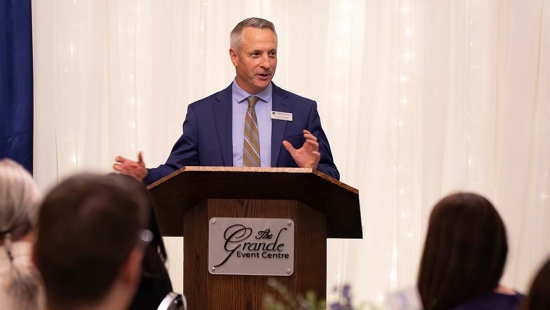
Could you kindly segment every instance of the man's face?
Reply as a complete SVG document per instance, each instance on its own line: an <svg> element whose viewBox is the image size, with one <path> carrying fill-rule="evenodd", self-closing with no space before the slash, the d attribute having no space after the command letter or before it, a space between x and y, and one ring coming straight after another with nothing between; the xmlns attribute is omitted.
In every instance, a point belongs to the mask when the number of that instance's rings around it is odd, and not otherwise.
<svg viewBox="0 0 550 310"><path fill-rule="evenodd" d="M248 27L243 30L242 34L240 47L236 50L230 47L230 54L232 62L236 69L236 80L238 85L244 90L250 94L257 94L266 88L271 81L275 73L277 62L277 39L274 33L269 29L260 29Z"/></svg>

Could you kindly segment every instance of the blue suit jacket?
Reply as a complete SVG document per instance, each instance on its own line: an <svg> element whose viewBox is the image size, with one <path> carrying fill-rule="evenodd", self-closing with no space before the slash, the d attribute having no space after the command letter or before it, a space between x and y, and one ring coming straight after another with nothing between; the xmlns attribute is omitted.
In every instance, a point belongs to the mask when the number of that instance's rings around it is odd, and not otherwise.
<svg viewBox="0 0 550 310"><path fill-rule="evenodd" d="M185 166L233 166L232 131L232 90L231 85L225 89L189 105L186 117L183 126L183 133L174 146L166 163L156 168L149 169L144 183L149 184ZM334 178L339 179L339 173L334 163L328 141L321 125L316 102L281 89L273 83L272 110L276 111L292 113L293 118L291 122L272 119L271 160L271 167L297 167L296 163L282 144L283 139L289 142L296 148L300 148L305 141L302 130L308 129L318 140L321 157L317 169L322 172Z"/></svg>

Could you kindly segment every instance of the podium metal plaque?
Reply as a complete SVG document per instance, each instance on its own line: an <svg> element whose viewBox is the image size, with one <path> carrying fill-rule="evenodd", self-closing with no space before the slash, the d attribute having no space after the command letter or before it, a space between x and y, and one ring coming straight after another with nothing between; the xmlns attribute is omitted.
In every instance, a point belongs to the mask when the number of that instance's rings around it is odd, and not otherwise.
<svg viewBox="0 0 550 310"><path fill-rule="evenodd" d="M211 274L220 275L254 275L277 276L290 276L294 271L294 222L290 219L258 218L234 218L217 217L209 219L208 269Z"/></svg>

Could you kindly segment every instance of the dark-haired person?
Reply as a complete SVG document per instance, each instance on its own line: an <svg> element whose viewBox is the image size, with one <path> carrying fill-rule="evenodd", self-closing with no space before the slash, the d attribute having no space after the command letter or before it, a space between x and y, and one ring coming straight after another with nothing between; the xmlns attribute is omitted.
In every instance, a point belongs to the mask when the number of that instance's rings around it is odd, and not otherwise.
<svg viewBox="0 0 550 310"><path fill-rule="evenodd" d="M517 310L522 299L520 294L499 284L503 272L508 250L506 231L502 220L497 211L489 201L480 195L469 193L457 193L448 196L439 201L432 210L429 221L429 225L420 267L417 285L422 302L425 310L472 310L476 309L493 310Z"/></svg>
<svg viewBox="0 0 550 310"><path fill-rule="evenodd" d="M140 280L144 250L152 238L151 232L147 230L149 215L148 197L141 192L135 190L135 182L124 176L103 176L87 174L79 174L65 180L47 194L40 209L38 225L39 229L35 245L34 259L44 281L48 309L53 310L79 309L96 310L118 310L127 309L133 298Z"/></svg>
<svg viewBox="0 0 550 310"><path fill-rule="evenodd" d="M546 310L550 309L550 258L541 268L538 272L530 288L528 295L524 300L522 307L522 310Z"/></svg>
<svg viewBox="0 0 550 310"><path fill-rule="evenodd" d="M284 167L314 168L334 178L339 179L339 173L333 161L329 143L321 124L316 102L289 92L277 86L272 81L277 67L277 34L273 23L261 18L247 18L237 24L230 34L229 56L236 70L236 78L227 88L189 105L186 118L183 124L183 133L174 146L165 164L155 168L147 169L140 151L137 162L117 155L113 167L116 171L131 175L148 185L184 166Z"/></svg>
<svg viewBox="0 0 550 310"><path fill-rule="evenodd" d="M154 203L144 185L140 182L130 176L110 174L116 178L127 178L129 185L134 187L132 191L139 192L148 197L149 217L148 229L152 232L153 238L145 250L142 266L142 272L140 282L135 296L128 310L142 310L157 309L163 300L173 289L166 266L167 256L165 246L160 231L154 207Z"/></svg>
<svg viewBox="0 0 550 310"><path fill-rule="evenodd" d="M36 184L30 174L20 165L9 159L1 159L0 164L0 309L7 310L39 310L45 307L44 293L39 273L32 263L32 245L34 240L37 217L41 196Z"/></svg>

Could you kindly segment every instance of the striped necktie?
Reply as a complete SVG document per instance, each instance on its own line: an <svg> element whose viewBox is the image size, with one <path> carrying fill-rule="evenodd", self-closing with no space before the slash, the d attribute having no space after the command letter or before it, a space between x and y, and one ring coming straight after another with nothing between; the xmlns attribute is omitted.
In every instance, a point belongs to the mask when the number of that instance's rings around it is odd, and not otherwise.
<svg viewBox="0 0 550 310"><path fill-rule="evenodd" d="M247 99L249 104L245 119L244 138L243 167L261 167L260 154L260 150L259 133L256 114L254 107L257 102L259 98L255 96L249 96Z"/></svg>

